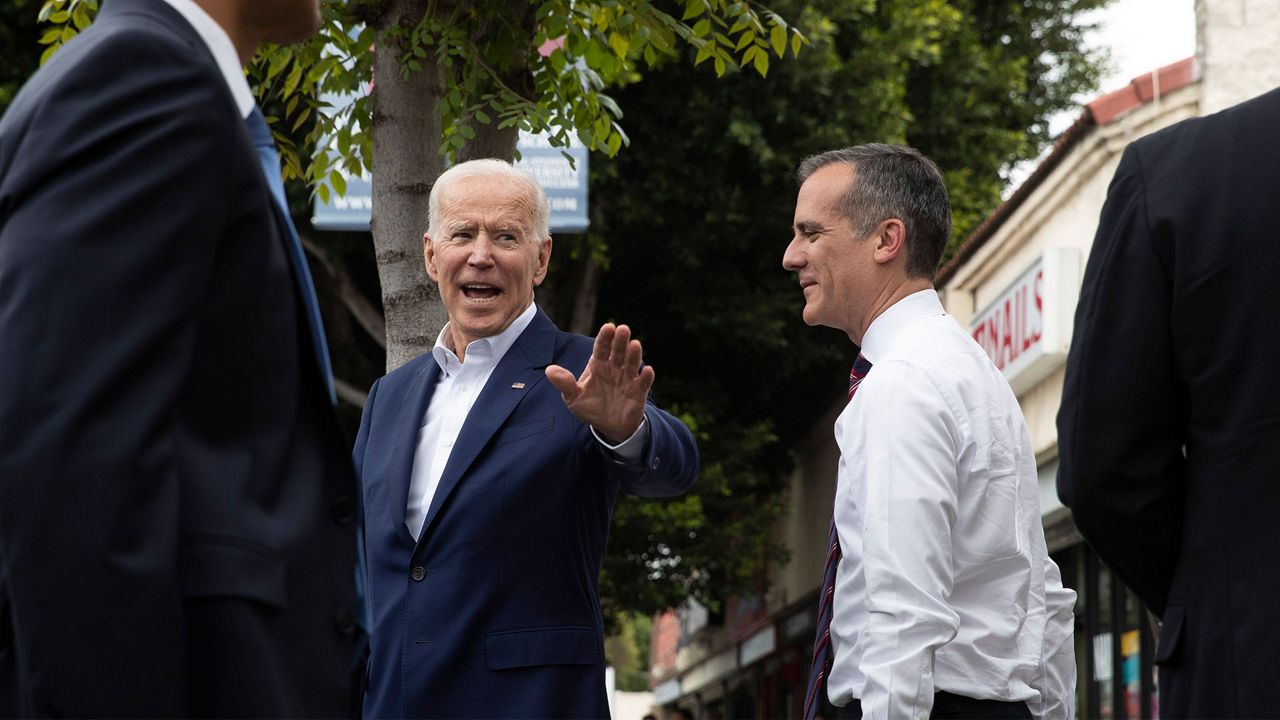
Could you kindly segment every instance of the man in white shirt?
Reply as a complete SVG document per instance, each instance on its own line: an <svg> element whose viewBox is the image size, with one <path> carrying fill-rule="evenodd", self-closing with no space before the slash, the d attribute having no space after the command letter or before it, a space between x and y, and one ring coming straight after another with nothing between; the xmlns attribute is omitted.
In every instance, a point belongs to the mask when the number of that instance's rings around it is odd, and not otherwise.
<svg viewBox="0 0 1280 720"><path fill-rule="evenodd" d="M834 426L841 455L834 509L830 580L824 582L811 687L850 714L880 720L904 718L1071 718L1074 714L1073 592L1062 587L1059 570L1047 555L1040 518L1035 460L1017 399L986 354L943 309L931 282L950 233L950 206L938 167L911 147L871 144L822 153L801 163L793 238L783 257L784 268L796 272L805 297L804 322L843 330L861 351L851 377L851 399ZM821 700L808 700L806 717L820 713Z"/></svg>
<svg viewBox="0 0 1280 720"><path fill-rule="evenodd" d="M59 50L27 83L0 120L0 717L334 717L353 712L353 658L361 646L355 564L357 487L330 393L327 356L306 266L278 190L280 169L242 69L260 43L303 40L320 26L319 0L105 0L93 24Z"/></svg>

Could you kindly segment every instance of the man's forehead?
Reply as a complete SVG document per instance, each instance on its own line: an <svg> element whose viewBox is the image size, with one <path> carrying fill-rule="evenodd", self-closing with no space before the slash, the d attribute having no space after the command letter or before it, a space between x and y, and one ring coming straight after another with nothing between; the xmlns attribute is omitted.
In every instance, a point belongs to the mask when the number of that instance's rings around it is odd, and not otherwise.
<svg viewBox="0 0 1280 720"><path fill-rule="evenodd" d="M482 224L531 225L534 220L533 206L528 199L517 194L482 196L448 193L440 199L441 223L452 226Z"/></svg>

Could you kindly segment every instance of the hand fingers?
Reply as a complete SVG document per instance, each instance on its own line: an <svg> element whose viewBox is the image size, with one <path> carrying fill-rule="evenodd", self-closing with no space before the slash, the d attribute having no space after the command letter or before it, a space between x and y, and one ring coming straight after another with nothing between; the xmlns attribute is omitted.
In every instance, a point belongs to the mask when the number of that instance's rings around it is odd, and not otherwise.
<svg viewBox="0 0 1280 720"><path fill-rule="evenodd" d="M611 347L610 360L615 367L622 368L626 368L628 346L631 341L631 335L629 327L626 324L617 326ZM626 375L629 377L634 374L634 369Z"/></svg>
<svg viewBox="0 0 1280 720"><path fill-rule="evenodd" d="M545 370L546 377L561 394L566 404L570 403L575 400L580 391L575 377L569 370L557 365L550 365Z"/></svg>
<svg viewBox="0 0 1280 720"><path fill-rule="evenodd" d="M652 366L646 366L639 371L638 383L639 387L643 392L643 396L647 396L654 382L655 376L655 372Z"/></svg>
<svg viewBox="0 0 1280 720"><path fill-rule="evenodd" d="M633 378L640 370L642 359L642 350L641 343L637 340L631 340L626 347L624 362L622 366L624 378Z"/></svg>
<svg viewBox="0 0 1280 720"><path fill-rule="evenodd" d="M592 354L593 359L602 362L607 362L609 358L613 342L616 332L616 327L611 323L605 323L600 329L595 339Z"/></svg>

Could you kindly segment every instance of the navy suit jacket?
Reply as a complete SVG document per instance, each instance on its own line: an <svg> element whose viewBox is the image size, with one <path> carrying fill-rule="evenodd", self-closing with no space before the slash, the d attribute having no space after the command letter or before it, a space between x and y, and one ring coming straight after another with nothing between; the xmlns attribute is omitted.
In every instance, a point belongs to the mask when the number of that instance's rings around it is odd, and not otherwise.
<svg viewBox="0 0 1280 720"><path fill-rule="evenodd" d="M1162 620L1155 661L1160 668L1161 717L1277 717L1280 713L1280 628L1275 607L1280 591L1280 522L1280 339L1275 328L1280 300L1280 139L1280 90L1273 91L1213 115L1187 120L1135 141L1125 151L1111 184L1083 281L1058 422L1060 453L1058 491L1080 530L1101 557Z"/></svg>
<svg viewBox="0 0 1280 720"><path fill-rule="evenodd" d="M162 0L107 0L93 25L64 47L28 81L0 121L0 716L335 716L351 712L351 657L360 639L356 627L355 566L357 487L342 434L313 351L281 223L242 118L209 51L189 24Z"/></svg>
<svg viewBox="0 0 1280 720"><path fill-rule="evenodd" d="M601 612L597 585L617 491L647 496L671 496L687 491L697 477L698 455L691 432L679 421L650 403L646 411L651 437L641 464L616 463L567 407L543 370L554 363L579 374L591 356L592 339L559 331L540 310L499 363L470 412L450 456L416 544L404 523L417 437L441 370L430 354L423 355L379 380L370 391L354 455L362 484L369 562L368 598L373 613L372 649L365 717L607 717Z"/></svg>

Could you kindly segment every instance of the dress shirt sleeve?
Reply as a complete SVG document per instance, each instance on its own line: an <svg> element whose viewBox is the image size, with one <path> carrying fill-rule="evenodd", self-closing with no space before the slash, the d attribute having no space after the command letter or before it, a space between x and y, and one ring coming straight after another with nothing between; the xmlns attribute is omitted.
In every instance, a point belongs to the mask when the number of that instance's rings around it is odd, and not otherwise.
<svg viewBox="0 0 1280 720"><path fill-rule="evenodd" d="M934 701L934 652L956 635L960 619L948 603L953 581L951 532L957 515L957 427L951 407L924 371L903 362L888 361L875 366L853 401L861 406L848 432L861 437L853 446L862 450L851 462L863 464L864 496L863 558L868 610L860 669L867 679L861 700L864 719L877 720L928 718Z"/></svg>
<svg viewBox="0 0 1280 720"><path fill-rule="evenodd" d="M590 426L591 433L599 443L613 454L616 460L629 463L636 463L642 460L649 437L648 422L647 417L642 417L642 421L634 433L627 439L615 445L608 442L601 437L593 426Z"/></svg>
<svg viewBox="0 0 1280 720"><path fill-rule="evenodd" d="M1043 720L1075 720L1076 665L1074 651L1074 620L1073 611L1077 593L1063 586L1059 568L1050 559L1045 559L1045 585L1046 619L1042 661L1044 670L1034 688L1040 692L1041 699L1039 711L1034 714Z"/></svg>

